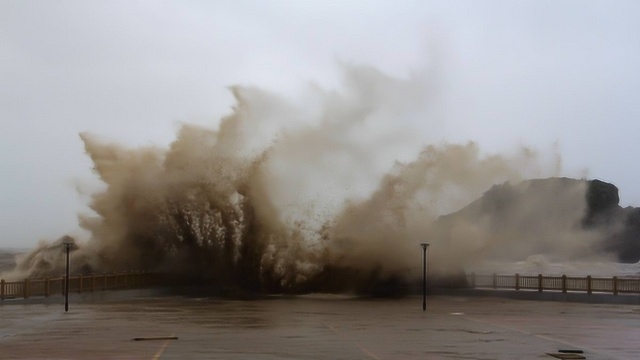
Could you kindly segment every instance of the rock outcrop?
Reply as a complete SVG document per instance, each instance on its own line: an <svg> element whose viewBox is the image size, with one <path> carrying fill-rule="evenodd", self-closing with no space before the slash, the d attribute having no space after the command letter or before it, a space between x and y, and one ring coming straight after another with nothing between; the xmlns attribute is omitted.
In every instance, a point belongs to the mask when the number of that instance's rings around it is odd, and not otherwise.
<svg viewBox="0 0 640 360"><path fill-rule="evenodd" d="M480 198L459 211L439 218L435 225L435 236L451 244L451 252L463 252L458 258L461 264L474 257L502 260L523 260L528 256L538 254L557 255L558 259L581 260L601 254L612 254L621 262L638 262L640 258L640 208L622 208L619 204L618 189L615 185L598 180L582 180L566 178L549 178L524 181L515 185L508 183L493 186Z"/></svg>

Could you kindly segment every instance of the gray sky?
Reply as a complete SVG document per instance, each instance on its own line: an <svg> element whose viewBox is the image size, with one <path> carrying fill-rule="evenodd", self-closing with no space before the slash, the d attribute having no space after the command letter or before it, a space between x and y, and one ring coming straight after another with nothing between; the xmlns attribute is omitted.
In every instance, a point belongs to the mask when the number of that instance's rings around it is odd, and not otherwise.
<svg viewBox="0 0 640 360"><path fill-rule="evenodd" d="M391 76L406 77L436 64L442 128L438 128L436 138L453 142L476 140L485 151L500 151L518 145L529 145L544 151L556 146L563 158L564 175L598 178L615 183L621 190L622 205L640 206L640 167L635 165L640 149L640 2L632 1L279 1L60 1L0 0L0 167L2 183L0 190L0 247L28 247L43 239L51 239L76 231L76 214L86 208L86 200L75 189L96 187L78 132L85 131L132 146L170 143L180 122L194 122L214 126L234 102L226 87L235 84L254 85L289 94L311 81L331 89L339 82L339 62L372 65Z"/></svg>

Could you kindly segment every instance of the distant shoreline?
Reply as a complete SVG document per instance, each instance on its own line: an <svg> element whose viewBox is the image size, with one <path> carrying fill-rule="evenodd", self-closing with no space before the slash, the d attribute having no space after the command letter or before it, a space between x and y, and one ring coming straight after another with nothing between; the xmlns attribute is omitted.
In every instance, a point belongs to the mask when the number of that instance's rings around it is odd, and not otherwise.
<svg viewBox="0 0 640 360"><path fill-rule="evenodd" d="M23 253L27 252L31 250L31 248L26 248L6 247L0 247L0 253L9 253L16 254Z"/></svg>
<svg viewBox="0 0 640 360"><path fill-rule="evenodd" d="M28 252L28 249L5 248L0 248L0 273L10 271L14 269L16 265L15 260L16 255L22 254Z"/></svg>

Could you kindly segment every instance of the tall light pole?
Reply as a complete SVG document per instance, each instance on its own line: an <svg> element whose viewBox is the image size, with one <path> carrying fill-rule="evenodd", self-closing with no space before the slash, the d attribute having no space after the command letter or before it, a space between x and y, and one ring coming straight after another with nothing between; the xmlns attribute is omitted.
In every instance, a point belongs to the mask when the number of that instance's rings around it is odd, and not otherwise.
<svg viewBox="0 0 640 360"><path fill-rule="evenodd" d="M425 242L420 244L423 250L423 274L422 278L423 286L423 303L422 305L423 311L426 311L426 296L427 288L426 284L427 274L426 270L427 260L426 256L427 248L429 244Z"/></svg>
<svg viewBox="0 0 640 360"><path fill-rule="evenodd" d="M66 253L66 260L65 283L65 312L68 312L69 304L68 300L69 296L69 269L70 265L69 261L70 253L70 249L74 242L73 238L69 237L70 236L65 236L64 240L63 238L63 243L65 247Z"/></svg>

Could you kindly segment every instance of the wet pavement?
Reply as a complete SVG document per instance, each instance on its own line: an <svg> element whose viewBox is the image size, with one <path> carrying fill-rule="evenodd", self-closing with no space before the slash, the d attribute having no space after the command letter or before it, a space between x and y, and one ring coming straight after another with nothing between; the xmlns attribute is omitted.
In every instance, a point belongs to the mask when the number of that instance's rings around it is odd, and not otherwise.
<svg viewBox="0 0 640 360"><path fill-rule="evenodd" d="M640 307L636 305L612 305L533 301L491 298L439 296L429 298L427 312L421 311L421 297L390 300L359 299L344 296L310 295L291 298L275 297L267 299L244 301L207 298L159 297L135 297L92 300L82 299L81 303L71 303L70 313L64 313L59 299L54 303L8 304L0 305L0 359L345 359L554 359L548 353L556 353L559 349L582 350L586 359L640 359ZM134 342L133 338L156 338Z"/></svg>

